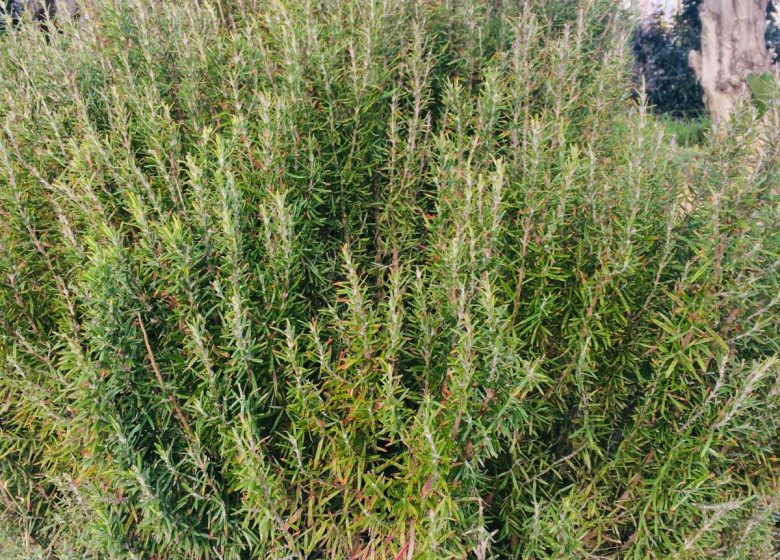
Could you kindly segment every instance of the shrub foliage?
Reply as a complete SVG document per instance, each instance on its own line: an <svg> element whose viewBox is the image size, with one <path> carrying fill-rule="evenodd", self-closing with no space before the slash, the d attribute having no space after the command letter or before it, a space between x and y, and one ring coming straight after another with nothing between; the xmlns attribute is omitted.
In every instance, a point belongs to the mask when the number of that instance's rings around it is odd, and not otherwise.
<svg viewBox="0 0 780 560"><path fill-rule="evenodd" d="M697 13L696 25L684 20L682 14L673 26L664 21L655 21L644 27L638 25L631 43L635 61L635 78L638 87L644 87L649 102L656 112L670 115L676 118L694 118L706 113L703 98L704 93L689 63L689 53L695 48L699 49L701 26Z"/></svg>
<svg viewBox="0 0 780 560"><path fill-rule="evenodd" d="M780 127L763 127L749 109L694 151L680 148L631 91L630 28L612 0L514 2L407 0L242 0L218 2L104 2L49 37L30 25L8 31L0 48L0 554L10 558L224 559L769 558L778 485L780 374L778 363Z"/></svg>

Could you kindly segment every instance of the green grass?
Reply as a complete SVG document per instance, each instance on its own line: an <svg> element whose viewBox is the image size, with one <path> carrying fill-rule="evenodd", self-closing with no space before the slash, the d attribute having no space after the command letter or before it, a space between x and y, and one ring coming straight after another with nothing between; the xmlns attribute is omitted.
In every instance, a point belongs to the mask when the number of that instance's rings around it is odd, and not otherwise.
<svg viewBox="0 0 780 560"><path fill-rule="evenodd" d="M780 234L778 210L780 127L764 127L747 112L702 137L699 126L670 124L630 97L629 22L611 0L506 2L410 0L221 1L99 2L77 23L47 37L32 25L21 25L0 40L0 558L105 559L617 559L772 558L773 513L778 504Z"/></svg>
<svg viewBox="0 0 780 560"><path fill-rule="evenodd" d="M705 143L707 134L711 131L712 124L709 117L679 119L671 117L660 117L666 127L667 135L675 137L678 143L682 146L696 146Z"/></svg>

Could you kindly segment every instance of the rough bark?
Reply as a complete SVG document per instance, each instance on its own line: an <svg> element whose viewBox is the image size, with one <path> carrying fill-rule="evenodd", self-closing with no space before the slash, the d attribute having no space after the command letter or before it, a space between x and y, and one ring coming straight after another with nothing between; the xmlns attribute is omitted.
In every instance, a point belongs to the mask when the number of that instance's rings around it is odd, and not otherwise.
<svg viewBox="0 0 780 560"><path fill-rule="evenodd" d="M659 20L668 24L672 24L675 17L679 11L682 5L682 0L634 0L633 4L638 11L642 25L647 26ZM632 5L629 1L628 5Z"/></svg>
<svg viewBox="0 0 780 560"><path fill-rule="evenodd" d="M766 11L769 0L704 0L700 8L702 28L701 39L701 51L691 51L689 61L704 91L704 102L715 123L727 118L741 95L746 94L746 77L752 73L776 72L771 63L771 55L767 51L765 39L766 27Z"/></svg>
<svg viewBox="0 0 780 560"><path fill-rule="evenodd" d="M638 0L638 10L640 14L642 19L642 23L646 25L652 21L654 14L654 5L653 0Z"/></svg>

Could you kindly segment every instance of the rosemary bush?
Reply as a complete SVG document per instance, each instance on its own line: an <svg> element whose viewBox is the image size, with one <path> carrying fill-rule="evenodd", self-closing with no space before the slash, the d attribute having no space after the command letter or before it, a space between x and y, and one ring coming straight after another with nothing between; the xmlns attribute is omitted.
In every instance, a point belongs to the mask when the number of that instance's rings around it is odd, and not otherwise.
<svg viewBox="0 0 780 560"><path fill-rule="evenodd" d="M224 559L771 558L772 514L778 503L780 235L780 130L775 109L760 123L748 107L694 150L680 147L631 90L630 24L612 0L499 2L468 0L242 0L102 2L48 36L29 23L7 31L0 48L0 558Z"/></svg>

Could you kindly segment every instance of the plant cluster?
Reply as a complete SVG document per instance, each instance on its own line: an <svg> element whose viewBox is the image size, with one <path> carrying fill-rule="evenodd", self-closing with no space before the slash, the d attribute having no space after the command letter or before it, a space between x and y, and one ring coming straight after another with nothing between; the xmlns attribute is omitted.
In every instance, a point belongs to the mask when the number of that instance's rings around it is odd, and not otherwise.
<svg viewBox="0 0 780 560"><path fill-rule="evenodd" d="M780 130L776 107L759 119L749 107L693 152L679 148L642 99L631 99L630 25L613 0L496 2L472 0L241 0L208 2L103 2L48 37L29 24L7 31L0 47L0 557L54 559L313 559L770 558L778 491L780 240Z"/></svg>
<svg viewBox="0 0 780 560"><path fill-rule="evenodd" d="M643 87L650 103L656 111L679 119L697 117L704 113L703 92L688 61L690 51L700 47L701 24L698 13L700 0L692 0L685 3L680 13L671 24L664 20L656 20L647 25L637 27L632 38L632 48L635 60L635 79L638 87Z"/></svg>

